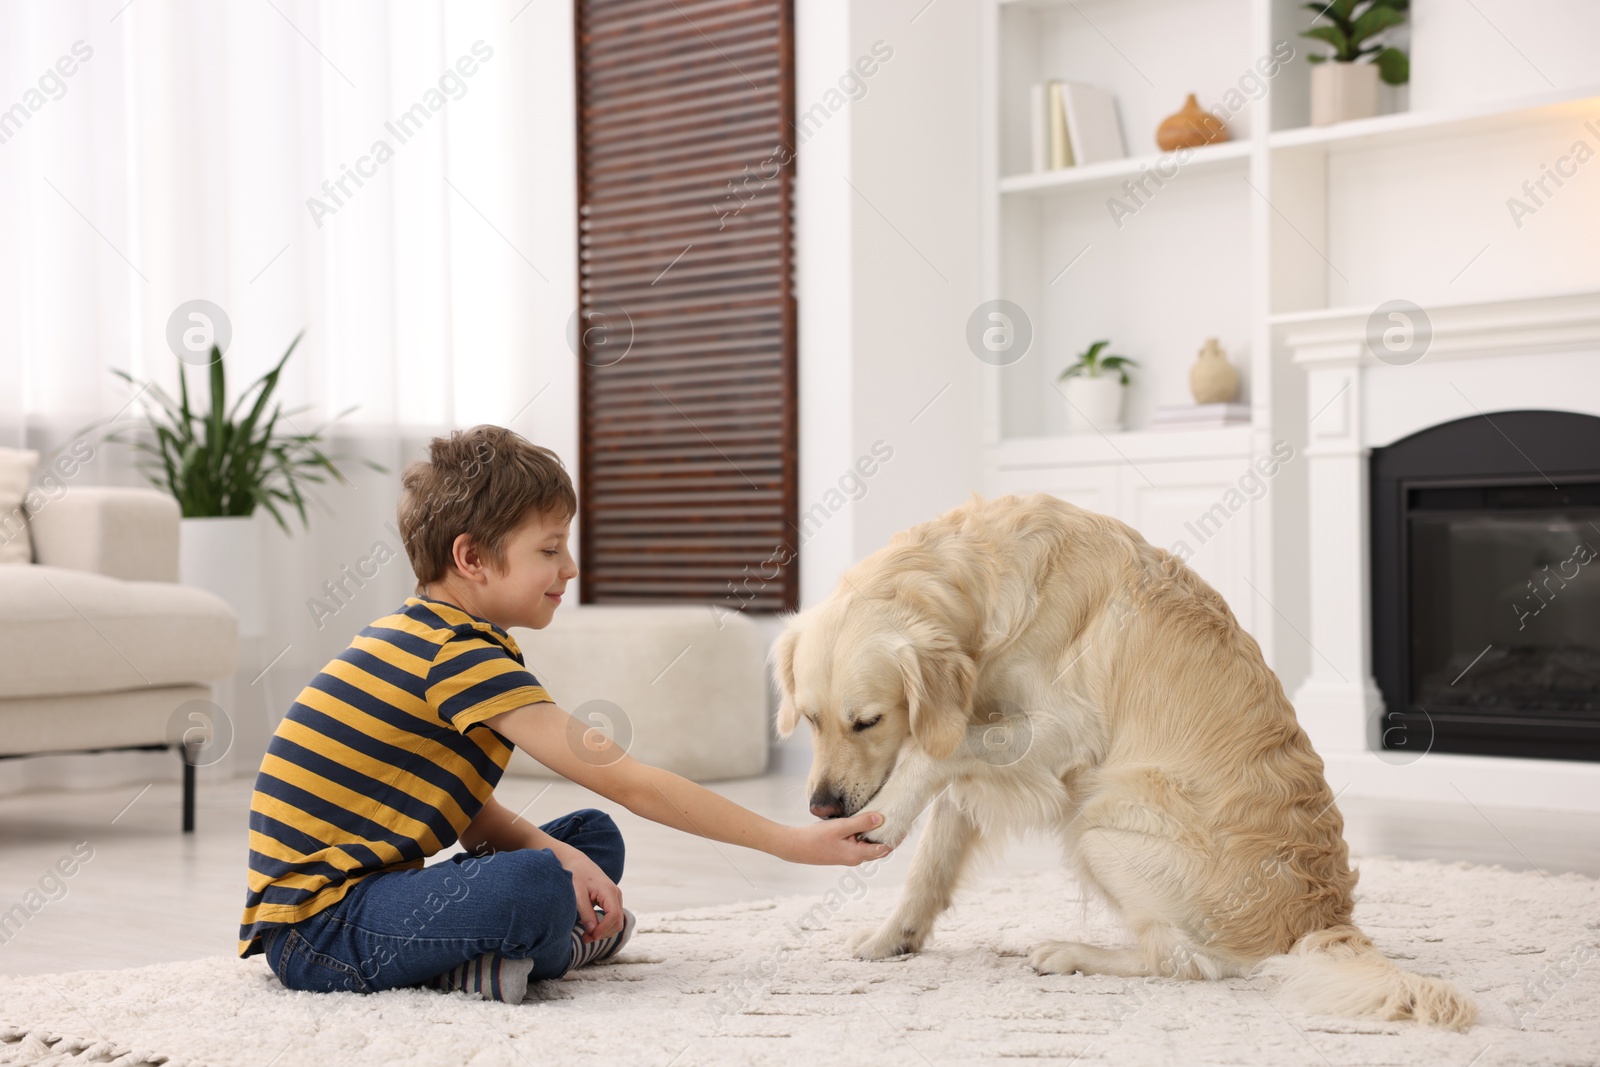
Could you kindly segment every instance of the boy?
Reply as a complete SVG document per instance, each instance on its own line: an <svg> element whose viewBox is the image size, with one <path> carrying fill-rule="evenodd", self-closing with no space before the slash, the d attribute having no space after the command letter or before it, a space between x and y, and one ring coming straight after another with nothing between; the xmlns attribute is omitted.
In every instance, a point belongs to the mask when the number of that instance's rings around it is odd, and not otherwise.
<svg viewBox="0 0 1600 1067"><path fill-rule="evenodd" d="M501 427L481 426L431 441L429 457L404 472L398 525L417 580L417 596L367 628L304 689L274 734L252 796L248 892L239 941L241 958L263 952L278 979L290 989L369 992L418 984L516 1003L534 981L615 955L635 927L618 890L625 848L613 820L596 809L583 809L534 828L492 797L514 743L554 771L649 819L689 832L765 851L795 863L853 865L890 851L855 837L882 821L874 812L797 827L776 824L675 774L636 762L556 705L525 666L509 627L547 627L577 569L566 542L577 498L558 456ZM430 866L424 860L459 840L467 851Z"/></svg>

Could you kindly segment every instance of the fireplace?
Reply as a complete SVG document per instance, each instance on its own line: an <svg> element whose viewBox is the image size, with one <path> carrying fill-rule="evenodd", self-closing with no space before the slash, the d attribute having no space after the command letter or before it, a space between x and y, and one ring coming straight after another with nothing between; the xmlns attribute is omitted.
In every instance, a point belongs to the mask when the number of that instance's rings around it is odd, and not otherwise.
<svg viewBox="0 0 1600 1067"><path fill-rule="evenodd" d="M1376 742L1385 749L1600 761L1600 417L1557 411L1513 411L1465 418L1426 429L1370 453L1372 670L1385 704Z"/></svg>

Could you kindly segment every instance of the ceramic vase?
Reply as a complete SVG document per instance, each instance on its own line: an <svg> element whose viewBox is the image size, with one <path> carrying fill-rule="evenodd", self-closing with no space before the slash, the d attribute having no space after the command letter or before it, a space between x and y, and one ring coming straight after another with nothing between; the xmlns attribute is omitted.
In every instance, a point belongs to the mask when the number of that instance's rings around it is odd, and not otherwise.
<svg viewBox="0 0 1600 1067"><path fill-rule="evenodd" d="M1191 368L1189 378L1191 393L1196 404L1226 403L1236 399L1238 391L1238 376L1236 368L1228 361L1226 353L1215 338L1209 338L1198 352L1197 359Z"/></svg>
<svg viewBox="0 0 1600 1067"><path fill-rule="evenodd" d="M259 636L264 632L265 615L264 596L261 572L261 538L259 525L254 517L186 517L180 521L179 577L180 583L211 591L230 605L238 616L238 632L241 639Z"/></svg>
<svg viewBox="0 0 1600 1067"><path fill-rule="evenodd" d="M1124 388L1118 374L1108 374L1095 377L1080 376L1065 380L1063 389L1067 404L1070 424L1072 433L1117 432L1122 431L1121 414Z"/></svg>
<svg viewBox="0 0 1600 1067"><path fill-rule="evenodd" d="M1164 119L1158 128L1156 138L1159 148L1166 153L1181 148L1224 142L1230 139L1230 133L1220 118L1200 107L1195 94L1191 93L1180 110Z"/></svg>
<svg viewBox="0 0 1600 1067"><path fill-rule="evenodd" d="M1322 126L1350 120L1373 117L1378 114L1380 77L1376 64L1367 62L1348 63L1329 61L1313 66L1311 73L1311 125Z"/></svg>

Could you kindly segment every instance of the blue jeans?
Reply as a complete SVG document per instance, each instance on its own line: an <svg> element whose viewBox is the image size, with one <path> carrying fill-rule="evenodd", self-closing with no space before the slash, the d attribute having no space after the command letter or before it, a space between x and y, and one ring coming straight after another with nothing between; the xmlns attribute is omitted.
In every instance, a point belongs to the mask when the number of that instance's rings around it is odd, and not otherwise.
<svg viewBox="0 0 1600 1067"><path fill-rule="evenodd" d="M532 958L529 980L556 978L567 972L571 956L571 931L578 922L573 878L549 849L521 849L474 856L466 852L418 869L373 874L355 883L338 903L298 923L270 928L261 938L267 962L281 982L292 990L372 992L417 984L491 951L515 959ZM542 825L542 831L582 851L615 882L622 880L624 843L612 817L596 809L583 809Z"/></svg>

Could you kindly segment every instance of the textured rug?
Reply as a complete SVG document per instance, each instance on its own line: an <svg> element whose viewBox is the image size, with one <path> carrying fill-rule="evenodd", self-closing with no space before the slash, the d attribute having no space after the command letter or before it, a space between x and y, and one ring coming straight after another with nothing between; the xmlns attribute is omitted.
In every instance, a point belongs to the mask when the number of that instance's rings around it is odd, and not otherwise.
<svg viewBox="0 0 1600 1067"><path fill-rule="evenodd" d="M1265 986L1242 979L1211 983L1076 976L1035 976L1025 953L1038 940L1068 937L1110 944L1121 940L1109 915L1084 903L1065 873L980 881L961 895L923 954L899 961L857 962L843 948L847 934L887 914L895 893L872 885L873 870L844 871L832 893L640 917L639 932L618 960L539 985L516 1007L426 991L320 995L286 991L261 961L215 958L125 970L0 979L0 1063L159 1065L166 1067L268 1067L462 1064L474 1067L625 1063L675 1067L703 1064L961 1064L1021 1060L1077 1064L1269 1064L1273 1067L1426 1064L1469 1066L1600 1064L1600 883L1579 876L1370 858L1362 863L1356 919L1388 955L1419 973L1449 977L1476 998L1482 1021L1465 1034L1308 1015L1268 999Z"/></svg>

